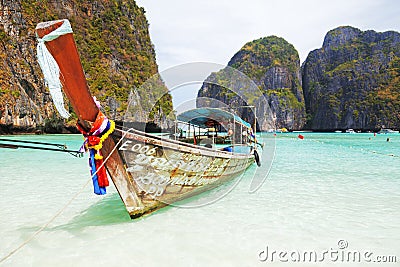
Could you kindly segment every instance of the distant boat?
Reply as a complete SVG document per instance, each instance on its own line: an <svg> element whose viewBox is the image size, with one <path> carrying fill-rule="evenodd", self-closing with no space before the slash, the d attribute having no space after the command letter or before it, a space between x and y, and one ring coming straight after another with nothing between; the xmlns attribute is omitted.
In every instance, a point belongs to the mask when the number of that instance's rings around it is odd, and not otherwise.
<svg viewBox="0 0 400 267"><path fill-rule="evenodd" d="M278 129L277 128L276 133L285 133L290 132L286 129L288 128L280 128L282 129Z"/></svg>
<svg viewBox="0 0 400 267"><path fill-rule="evenodd" d="M347 129L346 132L347 133L353 133L351 134L356 133L353 129L349 128L351 129Z"/></svg>
<svg viewBox="0 0 400 267"><path fill-rule="evenodd" d="M336 130L335 133L342 133L342 131L340 130Z"/></svg>
<svg viewBox="0 0 400 267"><path fill-rule="evenodd" d="M382 129L377 133L382 134L392 134L399 133L399 131L391 130L393 129L384 128Z"/></svg>
<svg viewBox="0 0 400 267"><path fill-rule="evenodd" d="M177 115L178 120L203 129L207 129L212 140L217 136L216 130L210 130L209 124L226 127L233 125L232 142L228 145L218 148L209 144L202 145L200 135L193 135L194 144L187 143L133 129L125 130L121 129L109 130L116 126L101 113L90 93L68 20L57 20L38 24L36 29L37 34L57 63L60 71L58 78L62 79L63 88L79 120L78 127L86 138L86 149L89 149L94 190L96 194L104 194L108 183L107 175L103 163L132 219L149 213L176 202L209 190L231 180L244 172L247 168L255 163L260 166L260 160L259 153L262 147L257 141L254 127L237 116L221 109L209 108L193 109ZM96 161L104 159L104 163ZM69 25L69 31L64 30Z"/></svg>

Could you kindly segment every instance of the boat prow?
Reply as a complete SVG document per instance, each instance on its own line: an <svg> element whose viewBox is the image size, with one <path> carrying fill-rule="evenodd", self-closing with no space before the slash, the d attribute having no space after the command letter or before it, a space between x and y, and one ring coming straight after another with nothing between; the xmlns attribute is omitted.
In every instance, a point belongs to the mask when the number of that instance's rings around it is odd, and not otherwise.
<svg viewBox="0 0 400 267"><path fill-rule="evenodd" d="M131 217L136 218L159 209L165 206L214 188L242 174L248 167L256 162L260 164L259 154L260 146L256 139L255 128L235 115L219 109L211 109L193 110L194 117L190 117L190 113L182 114L180 119L198 127L209 127L208 122L212 122L215 126L223 127L236 126L235 131L230 137L231 143L224 147L202 145L195 135L193 144L183 142L178 139L170 139L165 136L160 136L133 129L117 129L112 121L102 114L91 96L78 54L72 32L56 31L68 23L67 19L37 24L36 32L38 36L59 67L59 77L62 88L70 102L79 119L79 128L86 138L86 147L90 152L90 159L95 192L99 194L105 193L105 189L108 184L106 171L102 169L104 165ZM172 136L178 137L175 132Z"/></svg>

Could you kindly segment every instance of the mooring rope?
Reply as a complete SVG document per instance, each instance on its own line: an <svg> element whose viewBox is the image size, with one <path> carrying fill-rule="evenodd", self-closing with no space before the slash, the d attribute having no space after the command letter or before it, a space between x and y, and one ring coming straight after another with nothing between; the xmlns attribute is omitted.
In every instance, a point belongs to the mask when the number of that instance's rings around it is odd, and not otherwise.
<svg viewBox="0 0 400 267"><path fill-rule="evenodd" d="M383 156L387 156L396 158L400 158L400 156L398 155L392 154L388 154L372 150L363 148L359 148L352 146L348 146L341 144L334 144L318 140L307 139L318 143L319 143L327 145L337 146L345 148L354 150L358 152L364 152L379 155Z"/></svg>
<svg viewBox="0 0 400 267"><path fill-rule="evenodd" d="M91 177L71 198L61 209L57 212L42 226L27 239L23 242L17 247L8 253L7 255L0 259L0 264L4 262L20 250L30 242L38 235L42 232L58 217L65 211L68 207L83 191L86 186L91 182L93 178L97 173L104 165L108 160L125 137L126 136L128 132L132 131L133 129L132 128L125 131L124 130L124 134L111 151L108 156L107 156L98 170L96 170Z"/></svg>
<svg viewBox="0 0 400 267"><path fill-rule="evenodd" d="M396 158L400 158L400 155L392 154L388 154L376 151L363 148L359 148L352 146L346 146L348 145L330 143L325 141L321 141L321 140L307 138L306 140L326 145L343 147L344 148L350 149L354 150L358 152L362 152L374 154L378 155L391 157ZM279 138L298 139L298 137L286 136L280 136Z"/></svg>

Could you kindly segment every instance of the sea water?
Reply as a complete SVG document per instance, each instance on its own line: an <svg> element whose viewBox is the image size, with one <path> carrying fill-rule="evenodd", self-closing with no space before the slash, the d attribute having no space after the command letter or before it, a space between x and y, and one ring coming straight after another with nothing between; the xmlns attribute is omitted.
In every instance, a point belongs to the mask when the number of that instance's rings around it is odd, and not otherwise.
<svg viewBox="0 0 400 267"><path fill-rule="evenodd" d="M253 193L248 192L257 166L252 166L239 181L227 186L235 185L232 191L214 203L194 208L169 207L139 219L131 220L115 189L111 185L106 196L93 195L87 157L76 158L64 153L22 149L0 149L0 265L9 266L263 266L271 265L318 266L362 266L381 261L377 266L400 266L400 134L383 135L363 134L332 134L302 133L304 140L299 139L295 133L274 136L274 149L269 149L275 156L268 174L268 156L263 162L265 169L256 175L266 176L264 183ZM44 135L3 137L24 140L59 143L65 143L69 149L77 150L83 141L79 135ZM188 200L194 203L218 193L218 189ZM31 237L46 224L43 230Z"/></svg>

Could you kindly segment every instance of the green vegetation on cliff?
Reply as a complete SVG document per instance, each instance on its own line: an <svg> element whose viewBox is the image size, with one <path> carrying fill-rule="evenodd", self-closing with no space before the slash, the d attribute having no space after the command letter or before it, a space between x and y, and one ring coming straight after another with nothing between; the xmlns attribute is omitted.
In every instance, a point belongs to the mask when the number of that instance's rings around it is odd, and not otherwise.
<svg viewBox="0 0 400 267"><path fill-rule="evenodd" d="M263 93L271 108L272 114L276 119L273 123L265 121L260 123L267 127L264 130L271 128L280 128L284 127L292 129L299 129L303 126L305 119L305 112L303 96L300 77L300 62L298 53L294 47L282 38L274 36L269 36L246 43L232 58L228 64L228 66L240 71L254 81L258 88ZM224 70L213 74L206 80L199 92L198 97L204 97L215 98L226 103L238 102L235 92L229 90L227 85L231 81L225 81ZM210 78L217 82L217 85L208 85L206 81ZM239 84L237 89L244 90ZM262 107L257 108L261 110L266 110ZM257 106L261 103L253 104ZM248 99L252 99L249 95Z"/></svg>
<svg viewBox="0 0 400 267"><path fill-rule="evenodd" d="M400 128L400 85L399 80L400 34L395 32L378 33L373 31L364 31L351 27L339 27L327 33L322 48L311 52L302 66L303 72L303 85L308 118L308 127L315 130L327 130L351 128L365 130L376 130L382 127Z"/></svg>
<svg viewBox="0 0 400 267"><path fill-rule="evenodd" d="M248 76L257 77L262 77L269 68L274 67L287 67L291 72L295 72L298 70L299 58L297 50L284 39L276 36L269 36L252 41L245 44L240 51L242 53L240 62L232 59L229 64L231 67L245 71ZM247 66L251 66L251 69L246 69Z"/></svg>
<svg viewBox="0 0 400 267"><path fill-rule="evenodd" d="M49 94L44 86L41 72L36 61L36 40L34 30L38 22L66 18L70 20L86 77L91 91L101 102L109 115L116 119L121 119L127 106L128 97L131 90L136 89L140 96L143 107L148 111L152 108L149 103L154 102L162 95L166 94L153 110L169 113L172 109L171 97L167 93L167 89L162 82L151 92L141 91L140 86L148 79L158 73L158 69L155 59L155 52L149 36L148 25L144 9L137 6L134 1L115 0L87 1L76 0L56 1L45 0L41 1L29 0L20 1L2 2L2 10L6 10L4 20L0 26L0 59L4 59L0 65L0 112L0 119L6 120L18 123L21 112L19 102L29 103L26 112L30 119L25 123L38 124L43 124L45 118L51 118L54 109L50 103ZM5 118L6 103L11 116ZM29 91L34 91L31 98Z"/></svg>

